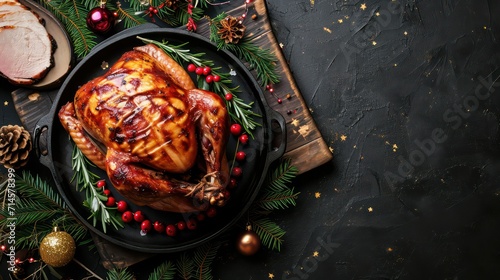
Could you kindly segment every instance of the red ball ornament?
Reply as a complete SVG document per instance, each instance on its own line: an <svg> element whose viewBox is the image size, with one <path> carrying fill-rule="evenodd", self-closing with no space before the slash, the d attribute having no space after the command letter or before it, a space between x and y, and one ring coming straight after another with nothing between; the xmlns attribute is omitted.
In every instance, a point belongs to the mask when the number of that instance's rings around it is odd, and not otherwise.
<svg viewBox="0 0 500 280"><path fill-rule="evenodd" d="M112 12L104 6L92 8L87 15L86 20L87 25L89 29L96 33L104 34L110 31L114 24L115 18Z"/></svg>

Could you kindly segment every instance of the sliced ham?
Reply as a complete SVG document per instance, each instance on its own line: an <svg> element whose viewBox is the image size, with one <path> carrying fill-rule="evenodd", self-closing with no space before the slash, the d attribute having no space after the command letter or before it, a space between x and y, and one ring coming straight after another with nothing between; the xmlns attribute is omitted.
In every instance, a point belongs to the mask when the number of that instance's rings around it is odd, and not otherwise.
<svg viewBox="0 0 500 280"><path fill-rule="evenodd" d="M29 85L35 83L44 77L53 65L53 56L56 46L55 42L43 25L43 19L16 0L0 0L0 74L15 84Z"/></svg>

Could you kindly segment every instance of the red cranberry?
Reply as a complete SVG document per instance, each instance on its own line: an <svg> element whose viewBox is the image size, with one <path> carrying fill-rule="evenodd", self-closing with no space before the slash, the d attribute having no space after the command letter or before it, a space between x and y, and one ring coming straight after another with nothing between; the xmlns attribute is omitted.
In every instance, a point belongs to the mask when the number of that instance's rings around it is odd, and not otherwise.
<svg viewBox="0 0 500 280"><path fill-rule="evenodd" d="M248 143L249 137L247 134L242 134L239 138L240 143L245 144L247 144Z"/></svg>
<svg viewBox="0 0 500 280"><path fill-rule="evenodd" d="M140 222L144 221L145 217L144 216L140 210L139 210L135 212L134 215L134 219L136 222Z"/></svg>
<svg viewBox="0 0 500 280"><path fill-rule="evenodd" d="M152 225L150 221L148 220L144 220L143 222L142 220L141 226L141 230L146 233L150 231L152 227Z"/></svg>
<svg viewBox="0 0 500 280"><path fill-rule="evenodd" d="M106 181L104 180L99 180L96 185L98 188L104 188L102 187L106 186Z"/></svg>
<svg viewBox="0 0 500 280"><path fill-rule="evenodd" d="M110 207L114 207L116 203L115 198L111 196L109 196L105 204L106 206Z"/></svg>
<svg viewBox="0 0 500 280"><path fill-rule="evenodd" d="M231 124L230 131L233 135L238 136L241 134L242 130L242 128L240 124L236 123L232 125Z"/></svg>
<svg viewBox="0 0 500 280"><path fill-rule="evenodd" d="M122 218L123 222L128 223L132 221L133 219L133 213L130 211L126 211L122 214Z"/></svg>
<svg viewBox="0 0 500 280"><path fill-rule="evenodd" d="M122 213L126 211L128 207L127 203L124 201L122 200L117 203L117 210Z"/></svg>
<svg viewBox="0 0 500 280"><path fill-rule="evenodd" d="M190 72L194 72L196 71L196 67L195 65L191 63L191 65L190 63L187 67L187 70Z"/></svg>
<svg viewBox="0 0 500 280"><path fill-rule="evenodd" d="M170 224L168 225L167 225L166 229L166 233L167 235L172 237L176 235L177 231L177 229L174 225Z"/></svg>
<svg viewBox="0 0 500 280"><path fill-rule="evenodd" d="M153 225L153 226L155 230L156 231L162 233L160 232L164 232L165 228L165 226L163 225L164 224L158 221L155 221Z"/></svg>

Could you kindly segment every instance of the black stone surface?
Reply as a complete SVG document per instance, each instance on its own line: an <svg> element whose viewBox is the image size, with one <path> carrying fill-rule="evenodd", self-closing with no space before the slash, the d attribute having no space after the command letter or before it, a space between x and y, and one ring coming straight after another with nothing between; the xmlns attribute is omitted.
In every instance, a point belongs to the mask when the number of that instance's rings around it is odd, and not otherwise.
<svg viewBox="0 0 500 280"><path fill-rule="evenodd" d="M213 266L215 279L314 279L500 279L500 202L499 175L500 133L499 129L500 107L500 1L473 0L399 1L301 0L267 0L270 20L298 85L324 138L335 154L333 161L297 177L294 186L302 192L295 208L272 214L271 218L287 231L281 253L262 250L254 257L242 257L236 251L231 241L222 247ZM177 256L160 255L130 268L140 279L144 279L155 265ZM104 277L106 272L99 266L96 253L79 252L79 259ZM18 121L11 106L1 104L1 125ZM87 274L75 265L62 271L78 280ZM2 84L2 102L8 99L9 86Z"/></svg>

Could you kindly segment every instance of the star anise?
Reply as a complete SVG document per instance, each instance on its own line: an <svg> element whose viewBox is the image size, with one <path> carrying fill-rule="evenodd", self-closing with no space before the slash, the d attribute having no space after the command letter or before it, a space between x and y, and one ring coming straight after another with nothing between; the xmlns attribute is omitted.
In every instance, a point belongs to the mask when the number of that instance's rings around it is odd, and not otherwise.
<svg viewBox="0 0 500 280"><path fill-rule="evenodd" d="M243 38L246 28L241 21L236 18L231 16L227 16L226 18L222 19L219 23L217 34L218 34L220 38L224 40L227 45L229 43L236 44L240 41L239 40Z"/></svg>

